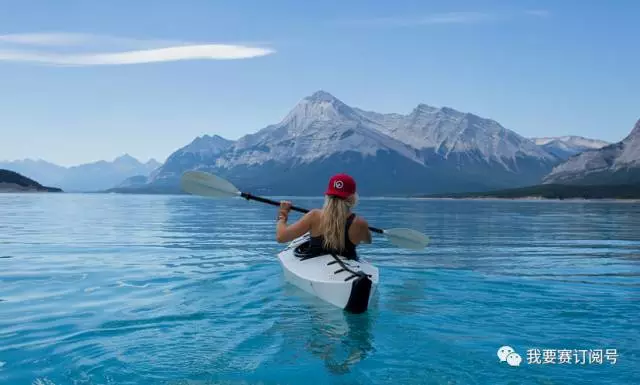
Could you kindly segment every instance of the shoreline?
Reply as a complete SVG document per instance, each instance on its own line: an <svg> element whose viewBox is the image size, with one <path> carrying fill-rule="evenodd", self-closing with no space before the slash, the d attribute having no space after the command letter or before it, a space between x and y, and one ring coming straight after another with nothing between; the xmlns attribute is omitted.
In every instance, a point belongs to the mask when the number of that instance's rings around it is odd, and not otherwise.
<svg viewBox="0 0 640 385"><path fill-rule="evenodd" d="M511 198L503 197L415 197L412 199L423 200L461 200L506 201L525 201L548 202L579 202L622 203L640 203L640 198L578 198L580 197L572 198L548 198L537 196L531 196L527 197L515 197Z"/></svg>
<svg viewBox="0 0 640 385"><path fill-rule="evenodd" d="M581 203L579 202L594 203L640 203L640 198L562 198L548 198L536 196L518 197L445 197L397 196L362 196L361 200L365 201L370 200L404 200L427 201L477 201L528 202ZM193 195L183 193L140 193L106 192L102 191L98 192L67 192L61 191L66 194L113 195L160 196L189 197ZM0 194L26 194L58 192L39 189L29 188L2 188L0 183ZM279 195L277 196L267 196L273 199L289 199L293 198L302 199L322 199L322 196L296 196Z"/></svg>

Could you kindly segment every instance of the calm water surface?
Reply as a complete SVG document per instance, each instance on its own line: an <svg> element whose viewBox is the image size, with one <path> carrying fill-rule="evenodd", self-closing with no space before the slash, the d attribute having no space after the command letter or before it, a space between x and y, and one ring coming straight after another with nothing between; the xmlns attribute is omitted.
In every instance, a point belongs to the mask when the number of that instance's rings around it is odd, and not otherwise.
<svg viewBox="0 0 640 385"><path fill-rule="evenodd" d="M411 227L432 236L432 245L420 252L396 249L380 237L359 253L380 268L381 284L372 308L364 315L349 315L286 284L275 255L281 247L274 240L275 207L242 200L211 200L186 196L141 196L58 194L0 195L0 384L10 384L350 384L640 384L640 205L631 203L471 201L363 199L358 209L375 227ZM571 349L570 363L534 364L527 357L528 349ZM602 364L583 362L572 353L581 349L616 349L616 357L604 355ZM519 367L498 360L497 349L508 344L523 358ZM322 199L292 198L296 205L318 207Z"/></svg>

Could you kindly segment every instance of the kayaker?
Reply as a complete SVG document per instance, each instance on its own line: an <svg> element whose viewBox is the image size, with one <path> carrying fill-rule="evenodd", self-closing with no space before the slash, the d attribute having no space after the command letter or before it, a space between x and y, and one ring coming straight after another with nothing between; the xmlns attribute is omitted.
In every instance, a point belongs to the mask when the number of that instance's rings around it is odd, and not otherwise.
<svg viewBox="0 0 640 385"><path fill-rule="evenodd" d="M276 226L276 240L280 243L289 242L309 232L311 236L310 251L314 254L323 254L332 252L350 259L358 259L356 248L359 243L371 243L371 234L366 220L352 212L352 208L357 204L358 199L355 180L349 175L341 173L330 178L325 194L325 201L322 209L314 209L310 211L292 225L287 226L288 215L291 207L291 201L281 201Z"/></svg>

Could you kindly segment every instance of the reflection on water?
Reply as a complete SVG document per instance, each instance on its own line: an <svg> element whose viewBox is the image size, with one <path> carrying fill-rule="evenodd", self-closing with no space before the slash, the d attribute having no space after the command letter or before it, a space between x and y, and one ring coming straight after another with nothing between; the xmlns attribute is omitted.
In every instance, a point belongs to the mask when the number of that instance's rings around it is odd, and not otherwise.
<svg viewBox="0 0 640 385"><path fill-rule="evenodd" d="M371 332L371 313L363 313L365 314L355 315L351 314L345 315L347 326L347 332L343 334L334 334L332 337L324 333L325 338L310 338L307 346L311 352L324 360L326 368L333 374L344 374L350 371L351 367L368 357L369 353L373 353L375 350L373 346L373 336ZM319 336L319 334L311 334L314 336Z"/></svg>
<svg viewBox="0 0 640 385"><path fill-rule="evenodd" d="M286 295L299 297L304 301L301 309L305 315L305 319L309 321L311 329L306 338L305 348L313 355L321 359L329 372L336 375L347 374L354 365L367 358L370 354L375 352L372 329L376 318L378 295L373 296L370 310L361 314L351 314L318 299L292 285L287 284L283 291Z"/></svg>

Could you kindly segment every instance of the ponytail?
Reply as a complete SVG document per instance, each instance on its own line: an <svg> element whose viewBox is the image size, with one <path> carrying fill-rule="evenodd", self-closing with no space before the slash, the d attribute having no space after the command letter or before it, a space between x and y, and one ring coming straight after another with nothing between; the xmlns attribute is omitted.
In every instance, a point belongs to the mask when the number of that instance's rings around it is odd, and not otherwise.
<svg viewBox="0 0 640 385"><path fill-rule="evenodd" d="M345 226L347 218L349 217L351 208L357 203L357 195L355 194L344 200L333 196L326 196L323 211L321 223L321 231L323 235L325 248L331 250L336 250L341 253L344 250L346 242L345 241L347 236Z"/></svg>

